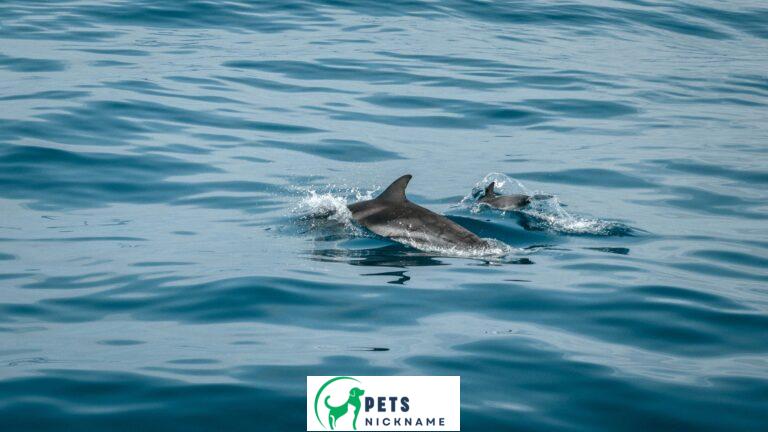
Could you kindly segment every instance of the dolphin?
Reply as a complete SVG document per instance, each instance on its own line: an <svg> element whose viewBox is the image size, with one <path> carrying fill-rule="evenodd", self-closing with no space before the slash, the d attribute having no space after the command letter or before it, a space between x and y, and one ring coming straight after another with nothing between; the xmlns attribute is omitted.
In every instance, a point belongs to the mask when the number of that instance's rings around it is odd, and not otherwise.
<svg viewBox="0 0 768 432"><path fill-rule="evenodd" d="M519 209L529 204L532 197L523 194L503 195L499 195L495 193L495 182L491 182L485 189L485 193L479 200L479 202L494 208L505 211Z"/></svg>
<svg viewBox="0 0 768 432"><path fill-rule="evenodd" d="M404 175L396 180L374 199L354 203L347 206L354 220L358 223L374 233L386 238L421 249L443 249L480 250L489 248L490 244L473 233L447 218L411 202L406 198L405 189L412 177L411 175Z"/></svg>

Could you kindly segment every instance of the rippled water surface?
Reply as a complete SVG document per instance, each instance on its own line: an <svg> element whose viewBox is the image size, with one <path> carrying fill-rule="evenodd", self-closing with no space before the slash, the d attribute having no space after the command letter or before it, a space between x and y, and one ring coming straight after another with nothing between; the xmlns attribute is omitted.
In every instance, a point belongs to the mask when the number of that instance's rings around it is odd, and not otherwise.
<svg viewBox="0 0 768 432"><path fill-rule="evenodd" d="M764 2L550 1L288 1L284 2L120 1L7 1L0 4L0 430L182 430L304 430L305 375L462 375L462 430L766 430L768 423L768 7ZM329 210L377 193L405 172L413 174L409 198L504 246L503 254L484 257L418 251L369 234L341 212L325 219ZM504 213L476 205L477 191L494 179L506 193L527 192L545 195L523 211Z"/></svg>

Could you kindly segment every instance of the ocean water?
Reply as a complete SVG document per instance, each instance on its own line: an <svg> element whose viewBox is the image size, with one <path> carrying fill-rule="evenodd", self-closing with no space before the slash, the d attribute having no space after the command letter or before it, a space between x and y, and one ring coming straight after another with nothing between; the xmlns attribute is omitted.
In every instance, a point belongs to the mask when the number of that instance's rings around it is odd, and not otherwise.
<svg viewBox="0 0 768 432"><path fill-rule="evenodd" d="M295 431L304 429L306 375L461 375L463 431L767 430L768 419L768 6L763 1L423 1L59 1L5 1L0 4L0 431ZM489 256L418 250L370 235L344 215L345 203L374 195L406 172L412 174L408 197L495 242L503 250ZM550 195L520 212L500 212L476 205L477 191L493 179L506 191Z"/></svg>

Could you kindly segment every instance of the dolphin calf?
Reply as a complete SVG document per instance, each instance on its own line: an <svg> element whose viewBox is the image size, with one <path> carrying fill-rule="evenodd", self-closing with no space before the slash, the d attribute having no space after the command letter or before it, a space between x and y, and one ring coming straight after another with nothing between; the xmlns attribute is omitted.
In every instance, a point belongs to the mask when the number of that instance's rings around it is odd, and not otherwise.
<svg viewBox="0 0 768 432"><path fill-rule="evenodd" d="M359 202L348 205L353 219L358 223L378 235L421 249L471 249L475 250L489 248L491 244L449 219L411 202L406 198L405 189L412 177L411 175L404 175L396 180L374 199Z"/></svg>
<svg viewBox="0 0 768 432"><path fill-rule="evenodd" d="M531 202L531 197L523 194L503 195L499 195L495 193L495 182L491 182L485 189L485 194L477 201L489 206L503 211L519 209L527 205Z"/></svg>

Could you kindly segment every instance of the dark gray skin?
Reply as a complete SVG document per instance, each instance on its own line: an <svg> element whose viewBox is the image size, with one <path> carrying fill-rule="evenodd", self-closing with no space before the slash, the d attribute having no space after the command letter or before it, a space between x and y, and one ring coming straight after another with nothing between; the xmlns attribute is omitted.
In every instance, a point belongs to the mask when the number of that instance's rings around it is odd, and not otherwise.
<svg viewBox="0 0 768 432"><path fill-rule="evenodd" d="M490 247L489 243L447 218L411 202L405 197L405 189L412 177L411 175L404 175L396 180L383 192L375 199L358 202L348 206L354 220L371 231L383 237L421 249L482 249Z"/></svg>
<svg viewBox="0 0 768 432"><path fill-rule="evenodd" d="M492 182L486 187L484 196L480 198L478 202L485 204L493 208L505 211L519 209L527 205L531 202L531 196L521 194L505 195L499 195L494 192L495 182Z"/></svg>

